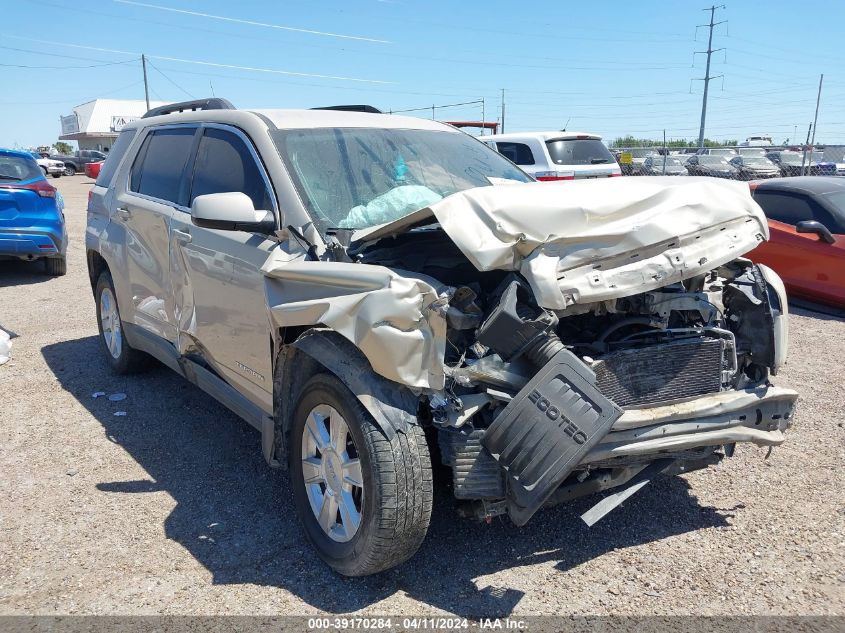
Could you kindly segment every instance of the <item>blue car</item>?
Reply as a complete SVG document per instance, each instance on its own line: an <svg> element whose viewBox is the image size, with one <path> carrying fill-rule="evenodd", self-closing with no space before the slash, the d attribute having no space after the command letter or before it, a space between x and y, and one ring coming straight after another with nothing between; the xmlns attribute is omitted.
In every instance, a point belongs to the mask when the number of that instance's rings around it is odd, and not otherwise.
<svg viewBox="0 0 845 633"><path fill-rule="evenodd" d="M63 212L64 203L60 193L48 183L40 167L30 153L0 148L0 259L44 260L46 273L50 275L64 275L66 271L67 234Z"/></svg>

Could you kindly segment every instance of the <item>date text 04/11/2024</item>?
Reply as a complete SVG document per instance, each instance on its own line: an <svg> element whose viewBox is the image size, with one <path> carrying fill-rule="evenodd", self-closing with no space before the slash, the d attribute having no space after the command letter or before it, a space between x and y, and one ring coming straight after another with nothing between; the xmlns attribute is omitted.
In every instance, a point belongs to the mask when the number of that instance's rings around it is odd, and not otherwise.
<svg viewBox="0 0 845 633"><path fill-rule="evenodd" d="M356 618L310 618L307 623L308 630L345 630L354 629L376 631L397 630L467 630L471 629L486 630L522 630L526 629L526 623L522 620L507 618L482 618L477 621L471 621L466 618L432 617L407 617L400 620L383 617L360 617Z"/></svg>

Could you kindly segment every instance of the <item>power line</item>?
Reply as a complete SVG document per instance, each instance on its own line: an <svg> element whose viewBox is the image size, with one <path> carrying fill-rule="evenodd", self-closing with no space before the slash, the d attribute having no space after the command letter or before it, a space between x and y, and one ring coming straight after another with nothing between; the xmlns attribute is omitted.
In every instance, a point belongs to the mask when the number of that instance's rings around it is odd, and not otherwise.
<svg viewBox="0 0 845 633"><path fill-rule="evenodd" d="M112 0L116 3L130 5L188 15L228 22L281 30L345 39L385 44L392 44L393 42L386 40L372 38L368 37L348 35L294 27L216 15L193 11L139 2L132 0Z"/></svg>
<svg viewBox="0 0 845 633"><path fill-rule="evenodd" d="M1 49L38 55L85 61L90 61L101 62L103 66L138 63L135 59L126 61L108 62L92 58L68 55L21 48L4 46L0 46Z"/></svg>
<svg viewBox="0 0 845 633"><path fill-rule="evenodd" d="M191 98L195 98L194 95L189 92L182 87L171 79L165 74L156 66L152 62L148 62L151 67L169 82Z"/></svg>
<svg viewBox="0 0 845 633"><path fill-rule="evenodd" d="M42 101L44 100L25 102L0 102L0 105L54 105L68 103L75 103L77 104L84 103L94 100L88 97L69 99L51 101ZM139 86L144 82L141 81L137 81L130 84L110 91L98 93L100 97L109 95Z"/></svg>
<svg viewBox="0 0 845 633"><path fill-rule="evenodd" d="M384 84L390 84L395 83L390 81L309 73L259 67L251 67L200 60L196 60L157 55L147 55L148 58L191 64L274 74L317 78L365 83ZM103 48L69 43L55 42L33 38L28 38L5 33L0 33L4 37L53 45L127 55L140 57L141 53L137 52Z"/></svg>
<svg viewBox="0 0 845 633"><path fill-rule="evenodd" d="M455 107L467 105L472 105L483 104L483 100L474 100L476 101L439 105L434 105L425 107L397 110L390 110L391 115L392 114L414 112L431 110Z"/></svg>
<svg viewBox="0 0 845 633"><path fill-rule="evenodd" d="M383 58L382 52L302 42L283 40L276 38L260 38L255 36L164 22L83 9L79 7L68 7L38 0L39 6L48 6L63 9L94 14L99 18L108 17L198 32L209 33L222 36L246 39L252 42L260 40L277 44L281 42L286 46L314 48L324 50L339 51L346 55L350 54L375 56ZM613 68L604 68L600 66L570 66L577 60L570 56L565 58L541 56L532 56L532 60L547 61L565 64L568 70L585 71L607 70L612 71L617 70L616 66L627 67L637 70L670 70L676 68L685 68L686 64L655 65L656 62L625 61L585 59L583 63L613 65ZM548 64L530 65L489 60L489 52L456 51L470 55L481 54L485 59L471 59L451 57L433 57L429 55L415 55L407 53L391 52L391 58L422 60L428 63L439 62L446 64L458 63L479 66L548 69Z"/></svg>

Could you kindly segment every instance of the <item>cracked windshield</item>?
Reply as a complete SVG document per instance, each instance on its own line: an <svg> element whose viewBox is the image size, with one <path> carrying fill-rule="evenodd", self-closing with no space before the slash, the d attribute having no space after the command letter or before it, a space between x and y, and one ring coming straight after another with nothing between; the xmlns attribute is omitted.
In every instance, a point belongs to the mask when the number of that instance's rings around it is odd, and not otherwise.
<svg viewBox="0 0 845 633"><path fill-rule="evenodd" d="M362 229L393 221L463 190L507 182L530 182L530 178L490 148L465 134L442 131L362 128L319 128L281 131L275 134L275 141L292 175L299 194L317 224L324 228Z"/></svg>

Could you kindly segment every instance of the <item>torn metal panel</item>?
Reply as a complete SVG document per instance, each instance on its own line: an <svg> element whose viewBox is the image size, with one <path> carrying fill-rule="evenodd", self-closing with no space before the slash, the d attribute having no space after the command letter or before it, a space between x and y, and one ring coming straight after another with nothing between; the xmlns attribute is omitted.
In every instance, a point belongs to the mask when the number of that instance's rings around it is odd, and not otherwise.
<svg viewBox="0 0 845 633"><path fill-rule="evenodd" d="M528 281L540 306L561 311L575 304L593 303L654 289L706 272L751 250L769 237L766 219L744 184L701 178L654 178L646 179L594 180L560 184L533 183L510 187L481 187L460 192L395 222L356 233L353 237L358 242L394 235L429 221L438 222L467 258L480 272L497 269L520 271Z"/></svg>
<svg viewBox="0 0 845 633"><path fill-rule="evenodd" d="M422 275L397 271L381 266L320 261L277 261L275 251L262 268L265 275L265 289L272 318L278 327L285 327L322 324L336 331L356 345L367 358L375 372L384 377L411 387L439 390L443 388L445 380L444 358L446 341L445 300L441 298L443 287L436 281Z"/></svg>
<svg viewBox="0 0 845 633"><path fill-rule="evenodd" d="M689 400L644 408L635 408L626 410L613 426L613 432L693 419L708 419L713 417L741 415L741 411L752 410L762 404L781 407L791 407L797 399L798 393L790 389L770 386L740 391L726 391L715 393Z"/></svg>
<svg viewBox="0 0 845 633"><path fill-rule="evenodd" d="M798 395L793 390L769 387L751 390L724 392L680 403L639 410L627 410L616 422L613 428L585 457L581 463L588 464L617 457L655 454L660 452L677 451L707 446L718 446L740 442L748 442L761 446L778 446L785 440L784 432L791 424Z"/></svg>

